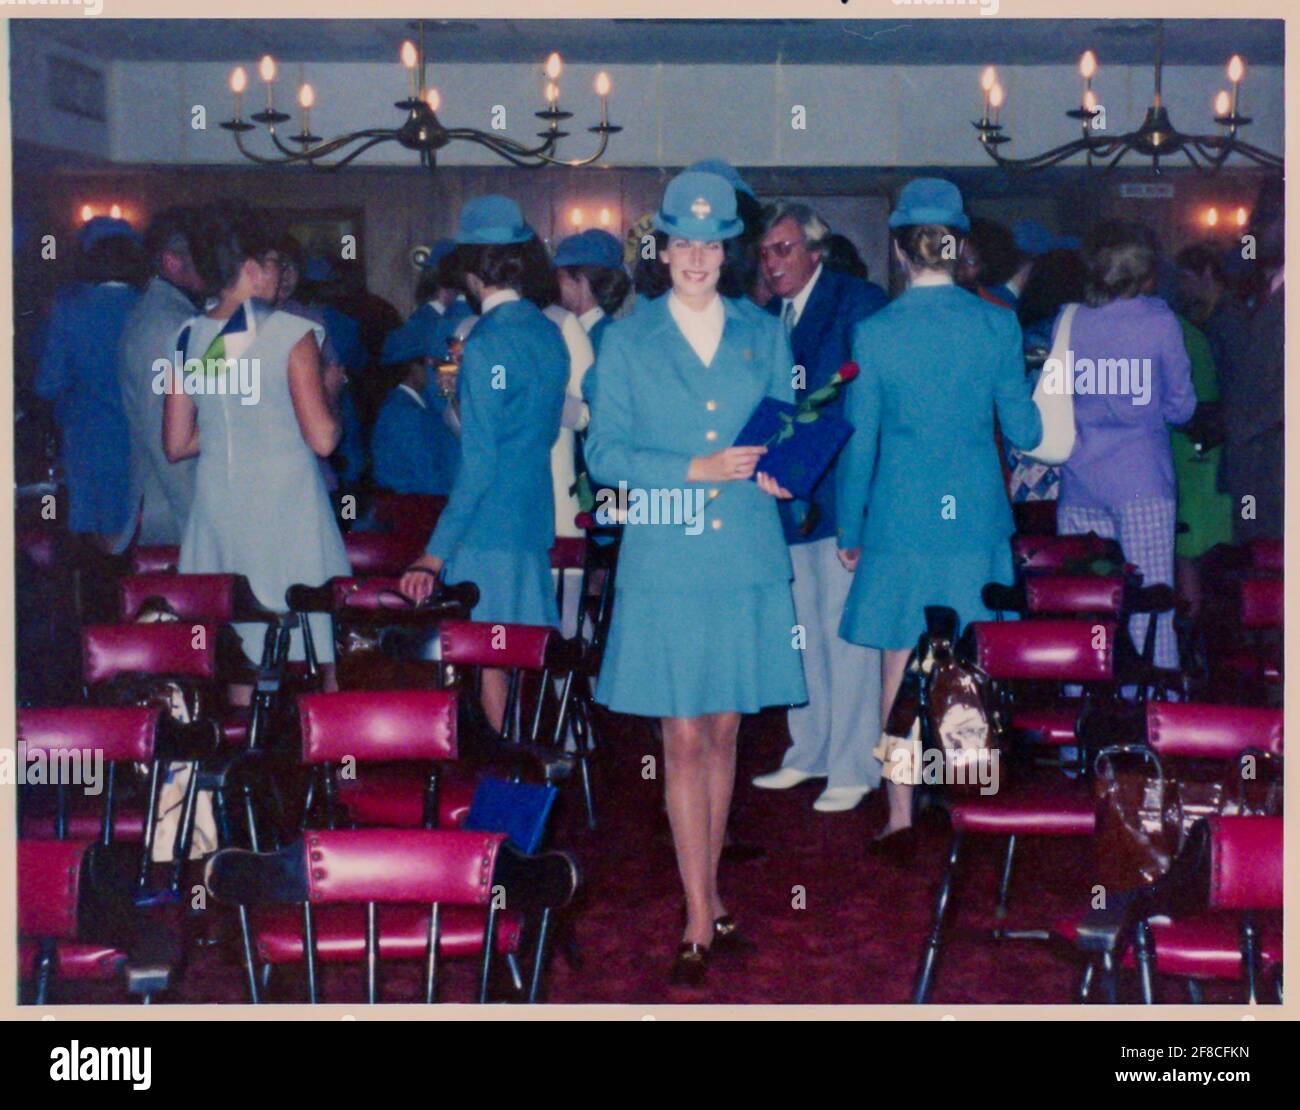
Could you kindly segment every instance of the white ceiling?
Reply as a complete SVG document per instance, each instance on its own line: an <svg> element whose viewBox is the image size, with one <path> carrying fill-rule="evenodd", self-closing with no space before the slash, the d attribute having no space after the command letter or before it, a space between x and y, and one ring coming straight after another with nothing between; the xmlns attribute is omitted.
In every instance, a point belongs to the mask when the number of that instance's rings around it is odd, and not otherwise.
<svg viewBox="0 0 1300 1110"><path fill-rule="evenodd" d="M600 63L672 62L767 63L780 59L793 64L1073 64L1084 49L1093 48L1103 64L1147 63L1154 57L1155 32L1152 20L964 20L430 20L426 22L429 58L446 62L527 62L557 48L569 61ZM412 36L411 24L401 20L130 20L101 18L90 20L26 20L51 38L106 60L155 61L234 61L269 52L286 61L382 61L394 58L402 40ZM1240 52L1251 64L1283 64L1283 23L1279 20L1167 20L1165 60L1174 65L1221 64L1231 52Z"/></svg>

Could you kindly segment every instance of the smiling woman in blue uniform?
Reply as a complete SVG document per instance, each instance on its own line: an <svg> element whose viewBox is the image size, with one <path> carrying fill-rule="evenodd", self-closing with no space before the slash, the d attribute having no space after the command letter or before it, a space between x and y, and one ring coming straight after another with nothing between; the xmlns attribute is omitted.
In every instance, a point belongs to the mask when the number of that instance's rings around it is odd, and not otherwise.
<svg viewBox="0 0 1300 1110"><path fill-rule="evenodd" d="M402 590L417 601L431 594L437 573L449 584L473 580L482 595L472 614L474 621L559 626L549 555L556 531L550 457L559 430L569 372L569 355L558 328L533 304L520 296L528 264L521 246L534 237L516 203L502 196L485 196L468 202L461 212L458 233L465 284L483 311L465 344L458 382L462 457L448 501L423 555L402 578ZM481 691L484 709L492 726L500 730L504 713L507 677L504 669L484 668Z"/></svg>
<svg viewBox="0 0 1300 1110"><path fill-rule="evenodd" d="M851 351L862 372L847 394L845 415L855 430L837 465L839 558L855 574L839 631L850 642L882 649L882 726L888 717L911 649L925 629L925 606L951 606L962 622L992 618L980 599L986 582L1012 582L1013 573L1009 540L1014 528L994 438L995 413L1005 438L1021 449L1039 446L1043 425L1025 376L1020 329L1014 315L956 286L953 275L969 225L958 188L941 178L920 178L906 185L890 218L896 260L907 275L908 287L898 298L857 325ZM912 786L891 779L891 752L884 752L890 820L875 844L887 851L910 852Z"/></svg>
<svg viewBox="0 0 1300 1110"><path fill-rule="evenodd" d="M718 892L717 873L734 783L739 715L806 700L800 656L795 646L790 562L774 497L790 495L759 470L764 447L729 447L762 397L792 400L792 356L778 320L749 311L716 293L729 239L741 233L732 187L712 173L685 172L670 183L655 225L669 236L664 255L673 289L610 327L602 343L588 443L588 460L594 480L634 496L682 506L677 519L639 525L633 511L624 530L613 618L596 697L614 711L662 718L667 807L687 903L687 924L671 973L674 982L696 985L705 977L710 948L742 944Z"/></svg>

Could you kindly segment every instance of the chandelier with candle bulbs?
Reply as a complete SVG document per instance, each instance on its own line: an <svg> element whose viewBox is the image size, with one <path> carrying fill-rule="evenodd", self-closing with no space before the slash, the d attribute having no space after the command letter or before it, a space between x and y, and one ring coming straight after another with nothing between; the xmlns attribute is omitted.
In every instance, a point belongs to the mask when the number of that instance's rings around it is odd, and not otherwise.
<svg viewBox="0 0 1300 1110"><path fill-rule="evenodd" d="M292 117L274 106L274 90L279 69L270 54L262 58L258 68L266 93L266 107L244 120L240 110L249 79L243 66L231 73L230 87L234 97L234 117L219 125L231 133L240 152L252 162L269 165L305 164L319 170L333 170L345 166L376 145L392 141L417 152L423 166L435 168L437 151L454 141L475 142L515 165L526 167L553 165L576 167L591 164L604 155L610 136L622 129L608 121L608 98L613 86L608 74L602 70L593 83L600 105L599 123L587 129L599 137L597 149L586 158L558 158L557 147L570 134L559 127L574 114L560 109L559 81L564 67L559 53L551 53L542 71L544 108L534 114L546 125L532 146L493 132L467 127L446 127L438 117L441 100L438 90L427 84L424 26L420 23L418 44L408 40L401 45L400 59L409 76L409 95L394 104L406 117L399 126L360 129L326 140L311 131L310 113L316 101L313 86L303 82L298 91L299 133L282 137L278 128ZM265 154L248 149L244 136L263 124L277 153Z"/></svg>
<svg viewBox="0 0 1300 1110"><path fill-rule="evenodd" d="M1282 170L1284 158L1242 140L1238 131L1253 121L1241 112L1241 91L1246 69L1240 55L1233 55L1226 67L1231 91L1221 90L1214 100L1214 121L1222 129L1218 134L1196 135L1183 133L1174 127L1162 98L1164 23L1158 20L1153 99L1140 128L1112 138L1104 133L1105 113L1092 86L1099 65L1093 51L1085 51L1078 66L1083 85L1080 106L1065 113L1070 118L1081 122L1082 137L1028 158L1006 158L999 148L1012 140L998 120L1006 96L992 65L982 71L983 115L974 125L980 143L995 163L1008 170L1026 172L1042 170L1083 153L1089 166L1101 165L1109 172L1131 153L1150 158L1155 172L1161 173L1161 161L1181 153L1198 170L1207 175L1217 172L1234 153L1269 169Z"/></svg>

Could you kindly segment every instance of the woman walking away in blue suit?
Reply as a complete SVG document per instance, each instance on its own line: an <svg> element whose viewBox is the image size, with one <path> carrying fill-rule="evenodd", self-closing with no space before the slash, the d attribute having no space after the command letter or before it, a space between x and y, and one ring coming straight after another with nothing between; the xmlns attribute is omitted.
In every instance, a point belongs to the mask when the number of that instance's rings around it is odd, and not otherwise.
<svg viewBox="0 0 1300 1110"><path fill-rule="evenodd" d="M1017 447L1033 450L1041 441L1043 427L1025 375L1021 332L1014 314L956 286L953 275L969 225L957 187L942 179L922 178L907 184L890 219L896 259L907 275L907 291L856 327L852 354L862 373L846 397L846 416L855 429L837 467L840 560L856 574L839 630L847 641L882 649L882 725L887 720L911 650L925 629L924 608L930 605L952 607L962 622L991 618L980 598L985 583L1013 581L1009 536L1015 531L994 440L995 411L1004 436ZM874 846L906 855L911 849L912 775L884 739L878 752L888 786L889 822Z"/></svg>
<svg viewBox="0 0 1300 1110"><path fill-rule="evenodd" d="M422 556L401 579L403 592L418 601L430 595L439 572L448 584L472 580L480 589L480 601L471 614L476 621L559 626L549 555L556 534L550 453L559 431L569 373L569 355L559 329L520 292L529 278L525 245L534 235L514 201L494 195L473 199L462 208L457 236L466 284L482 313L465 344L457 385L461 428L461 462L445 508ZM482 705L490 723L499 731L503 723L508 679L504 669L484 668L481 686Z"/></svg>
<svg viewBox="0 0 1300 1110"><path fill-rule="evenodd" d="M711 949L745 946L718 893L718 867L734 784L737 736L741 714L806 701L801 661L795 642L790 560L774 498L790 495L759 469L765 447L730 447L763 397L793 400L792 356L780 321L717 294L719 279L730 260L726 242L741 234L733 188L716 174L688 171L670 182L655 223L668 237L662 256L671 277L671 291L610 326L601 343L587 455L593 479L604 486L625 487L629 499L612 622L596 696L613 711L662 718L666 803L687 906L685 931L671 972L672 982L698 986L705 978ZM632 498L653 500L659 511L639 516Z"/></svg>

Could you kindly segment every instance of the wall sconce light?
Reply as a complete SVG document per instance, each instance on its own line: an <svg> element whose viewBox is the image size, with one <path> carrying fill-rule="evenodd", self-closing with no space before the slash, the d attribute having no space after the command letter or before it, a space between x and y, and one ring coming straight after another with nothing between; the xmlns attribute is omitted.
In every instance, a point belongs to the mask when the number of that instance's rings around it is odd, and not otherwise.
<svg viewBox="0 0 1300 1110"><path fill-rule="evenodd" d="M570 222L573 227L579 228L583 225L585 218L583 211L580 207L573 207L570 213Z"/></svg>
<svg viewBox="0 0 1300 1110"><path fill-rule="evenodd" d="M1217 226L1219 221L1219 214L1216 207L1211 206L1206 211L1204 215L1204 221L1207 226L1212 228Z"/></svg>
<svg viewBox="0 0 1300 1110"><path fill-rule="evenodd" d="M1236 222L1239 227L1246 227L1248 220L1248 211L1243 207L1238 207L1235 214Z"/></svg>
<svg viewBox="0 0 1300 1110"><path fill-rule="evenodd" d="M81 218L82 222L88 222L94 217L94 209L89 205L83 205L81 209Z"/></svg>

